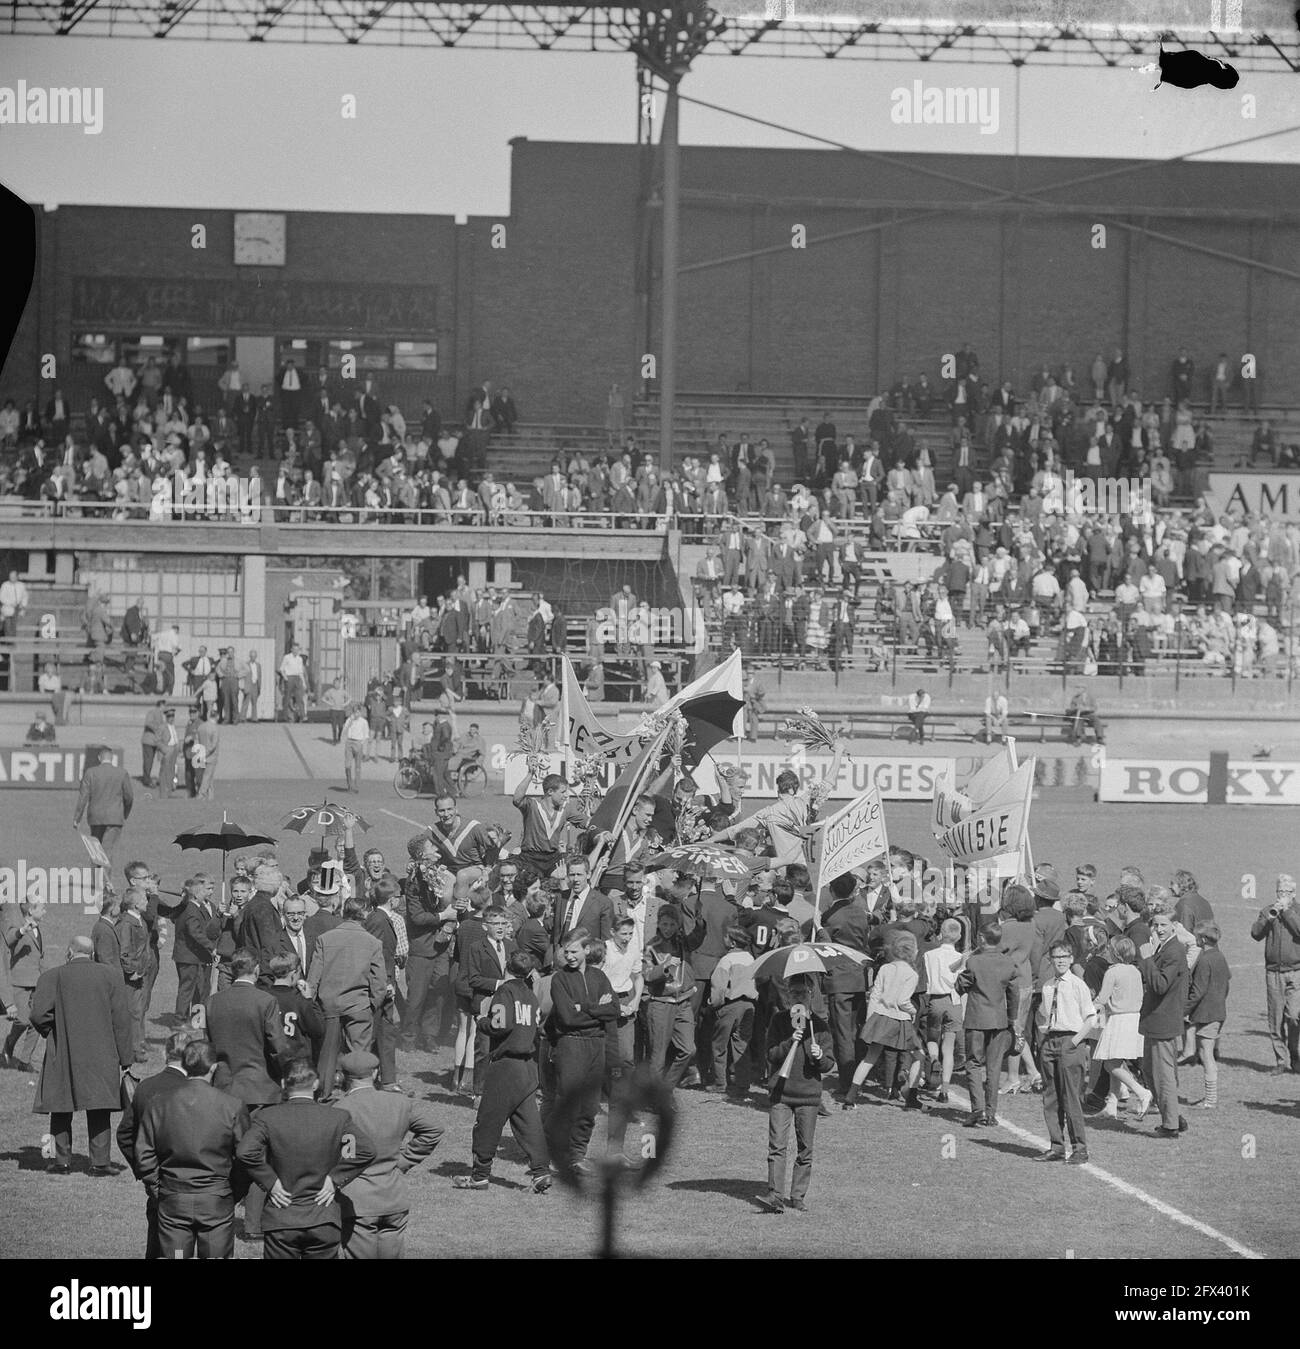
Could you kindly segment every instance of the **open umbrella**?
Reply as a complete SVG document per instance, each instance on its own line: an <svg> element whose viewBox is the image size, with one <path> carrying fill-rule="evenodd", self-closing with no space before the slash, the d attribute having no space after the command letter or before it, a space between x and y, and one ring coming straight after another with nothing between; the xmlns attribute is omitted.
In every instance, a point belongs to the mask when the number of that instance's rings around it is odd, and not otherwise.
<svg viewBox="0 0 1300 1349"><path fill-rule="evenodd" d="M284 817L279 826L284 831L303 833L310 829L319 829L323 834L342 831L345 816L351 815L357 828L367 832L371 826L364 819L349 807L338 805L327 801L315 806L302 806L294 808Z"/></svg>
<svg viewBox="0 0 1300 1349"><path fill-rule="evenodd" d="M264 835L248 832L235 822L229 821L225 811L220 824L204 826L178 835L173 842L183 850L220 851L222 855L222 888L224 897L226 855L246 847L261 844L274 844L274 839Z"/></svg>
<svg viewBox="0 0 1300 1349"><path fill-rule="evenodd" d="M763 865L763 860L751 853L741 850L708 843L678 844L647 859L644 864L647 871L671 869L702 879L707 878L737 881L746 880Z"/></svg>
<svg viewBox="0 0 1300 1349"><path fill-rule="evenodd" d="M759 957L749 971L755 980L789 979L793 975L842 972L867 963L871 958L864 952L840 943L828 942L809 943L805 942L777 949Z"/></svg>

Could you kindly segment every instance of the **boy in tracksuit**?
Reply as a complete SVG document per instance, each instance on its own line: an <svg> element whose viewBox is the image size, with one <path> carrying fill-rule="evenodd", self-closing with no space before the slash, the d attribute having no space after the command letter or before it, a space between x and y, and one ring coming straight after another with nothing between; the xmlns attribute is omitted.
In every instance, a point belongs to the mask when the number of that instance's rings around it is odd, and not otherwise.
<svg viewBox="0 0 1300 1349"><path fill-rule="evenodd" d="M483 1090L472 1136L473 1169L470 1176L455 1177L453 1187L463 1190L487 1190L492 1166L507 1121L515 1139L528 1160L531 1193L544 1194L552 1184L545 1139L537 1107L538 1072L536 1056L540 1017L539 1005L529 980L538 965L534 956L526 951L513 951L506 960L507 979L495 989L478 1024L490 1044Z"/></svg>
<svg viewBox="0 0 1300 1349"><path fill-rule="evenodd" d="M585 1156L598 1112L606 1058L606 1024L617 1019L620 1004L606 976L600 970L586 968L587 930L579 928L563 936L557 955L559 966L552 975L549 992L551 1008L545 1027L550 1045L555 1103L545 1122L551 1157L558 1162L564 1157L575 1170L585 1174L592 1170Z"/></svg>
<svg viewBox="0 0 1300 1349"><path fill-rule="evenodd" d="M815 1131L822 1094L822 1076L836 1067L828 1024L809 1010L810 982L804 975L790 978L790 992L797 998L806 992L804 999L774 1017L768 1056L772 1075L769 1082L768 1194L761 1202L773 1212L780 1213L787 1207L797 1212L805 1212L805 1196L810 1185ZM788 1199L784 1198L786 1165L790 1131L793 1125L797 1146Z"/></svg>

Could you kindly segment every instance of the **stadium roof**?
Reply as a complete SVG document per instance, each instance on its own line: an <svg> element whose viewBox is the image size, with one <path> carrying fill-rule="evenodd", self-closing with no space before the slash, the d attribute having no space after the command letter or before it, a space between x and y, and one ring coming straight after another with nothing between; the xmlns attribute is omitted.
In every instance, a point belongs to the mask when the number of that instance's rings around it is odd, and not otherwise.
<svg viewBox="0 0 1300 1349"><path fill-rule="evenodd" d="M438 3L431 0L66 0L59 4L9 0L0 31L15 36L145 37L205 40L622 52L634 51L647 23L675 17L710 26L708 54L858 58L1025 65L1128 65L1153 58L1157 44L1197 48L1242 70L1300 70L1300 36L1285 0L1251 0L1249 29L1242 29L1242 0L1008 0L995 6L955 5L944 0L911 0L902 13L882 14L878 0L722 0L709 10L690 0L672 0L661 7L603 5Z"/></svg>

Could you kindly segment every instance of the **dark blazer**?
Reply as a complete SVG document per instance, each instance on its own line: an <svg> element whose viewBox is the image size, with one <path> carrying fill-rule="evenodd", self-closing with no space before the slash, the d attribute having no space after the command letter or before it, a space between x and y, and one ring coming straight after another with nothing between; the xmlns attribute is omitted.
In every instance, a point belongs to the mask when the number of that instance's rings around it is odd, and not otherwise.
<svg viewBox="0 0 1300 1349"><path fill-rule="evenodd" d="M237 944L250 950L257 956L264 978L270 979L266 973L270 960L277 955L294 953L286 938L284 925L270 897L259 893L245 907L238 921L236 934Z"/></svg>
<svg viewBox="0 0 1300 1349"><path fill-rule="evenodd" d="M1182 1034L1184 1014L1188 1000L1189 972L1183 946L1172 935L1153 956L1142 959L1140 963L1144 992L1138 1031L1145 1037L1151 1039L1174 1039Z"/></svg>
<svg viewBox="0 0 1300 1349"><path fill-rule="evenodd" d="M566 931L582 927L586 929L592 938L604 941L612 936L614 917L614 905L610 896L593 888L584 899L574 920L565 929L564 924L565 914L569 906L569 897L565 895L557 896L552 921L552 943L558 947Z"/></svg>
<svg viewBox="0 0 1300 1349"><path fill-rule="evenodd" d="M505 969L498 961L491 943L485 935L470 946L460 967L455 990L459 996L480 999L491 995L499 982L503 982L510 977ZM507 958L518 949L515 941L508 936L502 941Z"/></svg>
<svg viewBox="0 0 1300 1349"><path fill-rule="evenodd" d="M101 914L95 923L90 934L94 949L94 960L111 968L121 970L120 955L120 945L116 929L109 918Z"/></svg>
<svg viewBox="0 0 1300 1349"><path fill-rule="evenodd" d="M236 1147L249 1128L249 1114L243 1102L199 1079L188 1079L178 1087L154 1095L140 1112L136 1135L136 1163L140 1180L163 1196L175 1194L203 1194L220 1198L233 1197L232 1182Z"/></svg>
<svg viewBox="0 0 1300 1349"><path fill-rule="evenodd" d="M150 1103L155 1099L169 1094L184 1085L188 1080L183 1070L166 1066L161 1072L141 1081L125 1107L116 1134L119 1150L137 1179L143 1179L136 1157L136 1133L139 1120Z"/></svg>
<svg viewBox="0 0 1300 1349"><path fill-rule="evenodd" d="M361 1174L376 1157L376 1145L354 1122L346 1110L299 1097L261 1110L238 1146L237 1155L255 1182L269 1193L278 1180L293 1200L285 1209L267 1205L263 1213L263 1230L289 1230L341 1223L338 1199L326 1206L314 1202L328 1175L339 1189ZM345 1139L351 1140L346 1146L348 1158L344 1161Z"/></svg>
<svg viewBox="0 0 1300 1349"><path fill-rule="evenodd" d="M302 974L307 977L313 966L317 942L326 933L341 925L343 921L341 915L321 909L306 919L303 929L308 954L307 967Z"/></svg>
<svg viewBox="0 0 1300 1349"><path fill-rule="evenodd" d="M441 953L437 939L443 919L441 915L453 906L443 904L417 873L403 882L409 945L409 954L413 957L432 959Z"/></svg>
<svg viewBox="0 0 1300 1349"><path fill-rule="evenodd" d="M1174 919L1190 932L1194 932L1195 924L1200 921L1212 922L1214 918L1213 910L1209 902L1195 890L1180 895L1174 910Z"/></svg>
<svg viewBox="0 0 1300 1349"><path fill-rule="evenodd" d="M393 925L385 915L377 910L373 910L364 921L365 930L380 940L386 976L390 983L394 980L396 968L397 936Z"/></svg>
<svg viewBox="0 0 1300 1349"><path fill-rule="evenodd" d="M965 1028L971 1030L1003 1030L1010 1027L1018 1010L1017 963L1010 955L985 951L974 953L967 962L966 971L974 983L968 990L964 1022Z"/></svg>
<svg viewBox="0 0 1300 1349"><path fill-rule="evenodd" d="M189 900L175 921L175 937L173 947L173 957L176 964L209 965L215 963L215 949L222 932L222 916L214 906L201 906L197 901Z"/></svg>
<svg viewBox="0 0 1300 1349"><path fill-rule="evenodd" d="M1196 964L1190 972L1189 988L1185 1019L1195 1025L1204 1025L1216 1022L1221 1023L1226 1019L1226 1005L1230 982L1230 970L1225 955L1216 947L1205 947L1201 951Z"/></svg>
<svg viewBox="0 0 1300 1349"><path fill-rule="evenodd" d="M293 1056L283 1032L279 1005L269 992L244 982L236 982L228 988L214 995L208 1009L208 1034L219 1061L230 1075L218 1074L222 1089L249 1105L260 1105L280 1101L280 1071Z"/></svg>
<svg viewBox="0 0 1300 1349"><path fill-rule="evenodd" d="M84 814L88 825L122 826L131 813L133 803L133 789L130 777L123 768L111 763L99 763L86 770L81 780L73 824L79 824Z"/></svg>

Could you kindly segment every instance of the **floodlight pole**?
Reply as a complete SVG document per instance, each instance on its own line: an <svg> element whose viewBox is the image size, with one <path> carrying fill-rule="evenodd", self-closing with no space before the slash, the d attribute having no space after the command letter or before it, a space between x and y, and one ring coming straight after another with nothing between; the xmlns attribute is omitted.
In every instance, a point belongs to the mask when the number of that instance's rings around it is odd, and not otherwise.
<svg viewBox="0 0 1300 1349"><path fill-rule="evenodd" d="M667 82L666 106L661 139L662 163L661 312L661 336L659 360L660 412L658 462L661 476L671 472L673 465L673 431L675 415L677 360L678 286L680 208L679 76L674 71Z"/></svg>

